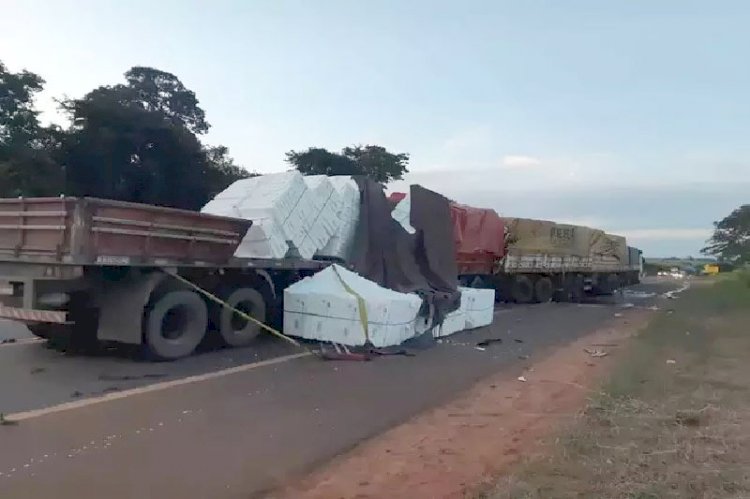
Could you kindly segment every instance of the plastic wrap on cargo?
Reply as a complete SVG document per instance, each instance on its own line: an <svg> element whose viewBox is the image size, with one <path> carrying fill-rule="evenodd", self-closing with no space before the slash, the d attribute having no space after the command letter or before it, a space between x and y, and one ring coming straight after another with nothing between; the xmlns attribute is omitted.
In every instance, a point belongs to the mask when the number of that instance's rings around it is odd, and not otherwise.
<svg viewBox="0 0 750 499"><path fill-rule="evenodd" d="M416 325L422 301L418 295L401 293L384 288L338 265L331 265L325 269L290 286L284 290L284 330L286 334L303 338L352 346L363 345L368 342L377 347L397 345L417 335ZM365 314L361 314L361 303L365 308Z"/></svg>
<svg viewBox="0 0 750 499"><path fill-rule="evenodd" d="M393 219L397 221L408 233L413 234L415 233L415 229L411 224L411 206L410 197L408 194L403 196L401 200L396 205L392 211L391 215Z"/></svg>
<svg viewBox="0 0 750 499"><path fill-rule="evenodd" d="M303 177L299 172L291 171L282 173L265 175L239 180L220 193L203 208L203 212L252 220L253 224L236 251L235 256L249 258L283 258L290 254L309 259L330 243L332 236L339 231L339 215L342 210L340 193L326 176Z"/></svg>
<svg viewBox="0 0 750 499"><path fill-rule="evenodd" d="M516 255L527 254L567 255L582 257L588 257L592 230L586 227L555 223L550 221L518 218L505 218L508 229L508 252Z"/></svg>
<svg viewBox="0 0 750 499"><path fill-rule="evenodd" d="M329 181L338 194L338 210L335 216L335 222L334 233L326 245L316 253L320 256L347 260L352 246L360 214L360 193L356 182L350 176L330 176Z"/></svg>
<svg viewBox="0 0 750 499"><path fill-rule="evenodd" d="M590 253L592 258L596 261L609 261L624 266L628 265L628 251L626 241L624 237L606 233L601 230L592 230L592 235L590 241Z"/></svg>

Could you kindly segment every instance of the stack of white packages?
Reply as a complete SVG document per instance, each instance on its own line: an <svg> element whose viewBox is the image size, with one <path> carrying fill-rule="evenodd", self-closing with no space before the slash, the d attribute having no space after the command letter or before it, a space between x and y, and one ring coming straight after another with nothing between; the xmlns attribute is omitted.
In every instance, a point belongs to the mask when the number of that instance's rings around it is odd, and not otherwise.
<svg viewBox="0 0 750 499"><path fill-rule="evenodd" d="M397 345L416 335L416 325L422 301L416 294L401 293L384 288L338 265L332 265L312 276L293 284L284 290L284 332L292 336L353 346L364 345L368 337L371 344L377 347ZM360 313L360 302L366 307L366 332Z"/></svg>
<svg viewBox="0 0 750 499"><path fill-rule="evenodd" d="M340 195L326 175L317 175L315 176L305 176L304 180L312 200L312 209L306 215L306 226L308 230L307 235L302 244L303 250L299 252L308 258L327 245L336 232L337 226L337 214L340 209Z"/></svg>
<svg viewBox="0 0 750 499"><path fill-rule="evenodd" d="M337 258L346 260L349 255L349 251L353 242L359 218L360 204L360 194L358 184L349 176L333 176L328 178L337 193L339 201L335 219L335 228L334 233L329 241L317 254L321 256Z"/></svg>
<svg viewBox="0 0 750 499"><path fill-rule="evenodd" d="M251 219L254 223L236 251L235 256L249 258L284 258L292 247L304 258L309 259L328 244L336 231L337 217L341 203L339 194L327 176L304 177L298 172L293 171L254 177L235 182L209 202L201 211L205 213Z"/></svg>
<svg viewBox="0 0 750 499"><path fill-rule="evenodd" d="M410 196L407 194L394 208L391 215L393 219L397 221L406 230L411 234L416 233L415 229L411 226L410 219Z"/></svg>
<svg viewBox="0 0 750 499"><path fill-rule="evenodd" d="M447 314L442 324L433 330L434 337L442 337L450 335L463 330L476 328L492 324L494 316L494 311L495 291L492 289L483 289L459 287L459 291L461 291L461 304L459 309Z"/></svg>

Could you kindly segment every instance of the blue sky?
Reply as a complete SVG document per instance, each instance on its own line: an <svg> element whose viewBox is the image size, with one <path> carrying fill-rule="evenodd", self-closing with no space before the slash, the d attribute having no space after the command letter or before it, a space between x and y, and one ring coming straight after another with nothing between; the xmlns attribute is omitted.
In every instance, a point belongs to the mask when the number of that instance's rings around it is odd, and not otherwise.
<svg viewBox="0 0 750 499"><path fill-rule="evenodd" d="M750 67L747 63L749 2L641 1L320 1L153 2L73 1L37 2L0 0L4 23L0 35L0 58L15 71L26 67L47 79L47 89L39 101L47 119L57 120L53 98L65 95L76 97L101 84L116 83L131 65L148 65L175 73L197 94L212 126L207 142L227 145L238 162L253 171L268 172L284 169L284 151L311 146L337 148L356 143L376 143L411 155L411 174L393 190L415 181L465 203L491 207L506 215L529 216L590 224L630 236L633 242L655 256L697 254L713 222L750 199Z"/></svg>

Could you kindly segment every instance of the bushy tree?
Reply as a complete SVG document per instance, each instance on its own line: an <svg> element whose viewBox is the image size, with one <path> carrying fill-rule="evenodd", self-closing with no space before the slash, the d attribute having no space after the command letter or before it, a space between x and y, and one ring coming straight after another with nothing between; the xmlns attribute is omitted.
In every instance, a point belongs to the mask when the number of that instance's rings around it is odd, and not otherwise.
<svg viewBox="0 0 750 499"><path fill-rule="evenodd" d="M43 89L44 81L39 75L26 71L16 73L10 72L4 64L0 61L0 196L43 196L56 195L62 192L62 171L51 155L58 145L56 129L41 127L38 118L38 112L34 107L34 96Z"/></svg>
<svg viewBox="0 0 750 499"><path fill-rule="evenodd" d="M187 89L175 75L150 68L136 67L125 73L126 84L99 87L81 98L64 102L63 106L70 116L72 125L65 135L60 156L66 171L66 193L101 197L198 210L214 194L233 181L248 174L233 163L225 147L205 148L196 135L207 131L209 126L193 92Z"/></svg>
<svg viewBox="0 0 750 499"><path fill-rule="evenodd" d="M721 221L714 222L714 232L707 245L701 252L705 254L715 256L721 261L736 264L750 263L750 205L746 204L739 207Z"/></svg>
<svg viewBox="0 0 750 499"><path fill-rule="evenodd" d="M381 146L373 145L361 146L357 146L344 148L340 153L334 153L322 148L310 148L304 151L289 151L286 155L286 160L304 175L364 175L382 183L402 179L404 174L408 172L409 155L405 153L391 153Z"/></svg>

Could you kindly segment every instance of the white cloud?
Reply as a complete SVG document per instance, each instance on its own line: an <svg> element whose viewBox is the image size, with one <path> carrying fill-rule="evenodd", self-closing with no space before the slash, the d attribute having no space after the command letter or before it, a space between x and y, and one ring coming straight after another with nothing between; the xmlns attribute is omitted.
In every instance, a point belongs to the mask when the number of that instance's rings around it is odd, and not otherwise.
<svg viewBox="0 0 750 499"><path fill-rule="evenodd" d="M510 168L526 168L538 166L543 162L540 159L532 156L518 155L507 155L503 157L502 162L503 166Z"/></svg>
<svg viewBox="0 0 750 499"><path fill-rule="evenodd" d="M612 231L611 232L622 235L629 239L642 241L659 240L670 240L674 241L679 240L685 240L708 239L712 233L712 229L702 228L689 229L671 228L665 228L661 229L639 229Z"/></svg>

